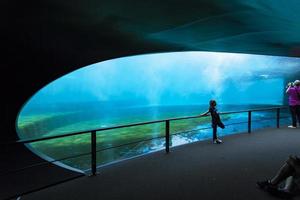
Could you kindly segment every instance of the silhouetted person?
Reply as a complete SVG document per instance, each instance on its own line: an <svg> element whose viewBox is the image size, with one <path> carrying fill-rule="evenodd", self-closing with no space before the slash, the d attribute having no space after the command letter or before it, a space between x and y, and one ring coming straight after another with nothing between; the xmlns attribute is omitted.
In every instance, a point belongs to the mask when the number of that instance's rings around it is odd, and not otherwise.
<svg viewBox="0 0 300 200"><path fill-rule="evenodd" d="M300 81L298 80L297 80L293 83L289 83L287 87L286 93L287 93L289 97L288 102L289 100L289 105L292 118L292 125L288 126L290 128L296 128L297 126L297 117L300 125Z"/></svg>
<svg viewBox="0 0 300 200"><path fill-rule="evenodd" d="M282 197L290 197L295 196L298 192L299 194L300 182L300 159L296 156L290 156L286 162L284 164L279 170L274 177L268 180L262 181L258 181L257 184L260 188L274 195ZM283 187L279 187L281 183L284 183Z"/></svg>
<svg viewBox="0 0 300 200"><path fill-rule="evenodd" d="M217 127L224 129L225 127L220 118L218 111L216 107L217 106L217 102L214 100L210 100L209 105L209 110L206 112L200 115L201 116L209 115L207 114L210 113L212 121L213 135L213 142L214 144L218 144L222 143L222 140L218 139L217 136Z"/></svg>

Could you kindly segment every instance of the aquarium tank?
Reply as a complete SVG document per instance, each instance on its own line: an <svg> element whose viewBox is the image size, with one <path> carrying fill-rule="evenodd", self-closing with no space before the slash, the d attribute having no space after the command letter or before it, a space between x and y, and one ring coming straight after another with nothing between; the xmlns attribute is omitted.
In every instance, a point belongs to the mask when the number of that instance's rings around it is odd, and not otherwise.
<svg viewBox="0 0 300 200"><path fill-rule="evenodd" d="M20 139L32 139L116 126L163 119L198 115L208 110L208 101L214 98L217 102L219 111L224 112L279 106L286 105L285 85L289 82L294 80L300 73L300 63L298 58L229 53L207 52L175 52L140 55L113 59L86 66L57 79L38 91L26 102L20 111L16 123L17 132ZM164 122L102 131L97 131L97 165L101 166L128 158L163 149L165 144L164 136L165 132ZM25 145L32 151L43 158L58 165L74 170L84 172L90 170L91 133L84 134L35 142ZM171 136L171 146L175 146L201 140L211 140L210 117L202 117L171 122L170 126ZM226 127L218 132L222 136L235 133L244 133L247 129L247 113L221 115ZM269 127L274 127L274 110L263 112L253 112L253 129ZM288 118L280 123L289 123Z"/></svg>

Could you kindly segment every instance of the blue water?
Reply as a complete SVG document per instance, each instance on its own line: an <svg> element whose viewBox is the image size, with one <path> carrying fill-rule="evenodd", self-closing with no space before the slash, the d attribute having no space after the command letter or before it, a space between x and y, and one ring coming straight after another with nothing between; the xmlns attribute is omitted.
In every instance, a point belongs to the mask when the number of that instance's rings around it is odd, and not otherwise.
<svg viewBox="0 0 300 200"><path fill-rule="evenodd" d="M42 129L49 131L42 136L49 136L74 132L96 128L107 127L148 121L179 117L194 116L203 113L208 109L208 105L174 106L143 106L127 107L115 109L109 108L103 109L97 102L91 103L90 101L89 105L74 106L70 104L57 109L56 115L52 113L48 113L51 117L37 123L26 131L32 135L40 135ZM131 128L114 130L114 132L98 132L98 134L105 134L99 137L97 148L98 152L98 165L101 165L143 154L163 149L165 146L164 132L159 133L164 124L155 124L146 130L143 126L138 127L141 132L134 132L137 130ZM40 143L35 147L40 155L44 153L54 159L66 157L71 155L84 153L90 149L90 143L84 139L65 138L67 139L58 140L54 143ZM196 125L187 127L185 130L175 131L172 129L177 121L172 121L170 125L171 131L171 146L175 146L197 141L206 140L211 140L212 134L209 116L205 123L200 121ZM225 129L218 129L219 138L231 134L247 132L248 112L244 113L232 114L228 116L220 115L226 127ZM252 130L268 127L275 127L277 123L275 119L276 115L275 111L252 112L252 117L253 121L260 120L252 123ZM220 112L254 109L270 107L274 107L274 105L219 105L218 107ZM79 161L74 159L66 160L64 163L70 166L84 170L89 170L89 157L80 157ZM46 110L38 109L26 117L33 117L42 113L45 115ZM286 110L282 110L281 117L289 116ZM136 143L113 148L122 144L130 143L135 141L141 141ZM281 124L287 124L289 119L282 119ZM86 165L81 163L85 160ZM186 120L187 126L190 122ZM89 112L86 111L88 106ZM126 137L130 138L129 142ZM105 135L105 140L102 139ZM150 139L158 137L157 139ZM45 153L45 146L47 152ZM108 149L102 151L101 149ZM61 113L67 113L66 115Z"/></svg>
<svg viewBox="0 0 300 200"><path fill-rule="evenodd" d="M48 84L29 99L20 110L17 120L17 131L21 139L37 138L128 124L170 118L199 115L207 110L209 100L214 99L218 102L218 108L221 112L253 109L285 105L287 98L284 91L286 83L292 81L299 72L299 58L211 52L176 52L170 53L151 54L114 59L87 66L66 75ZM156 124L152 126L144 126L97 133L97 150L137 141L160 137L164 135L164 124ZM39 152L55 159L69 155L66 153L82 153L90 151L90 139L88 134L81 137L67 138L55 141L51 141L31 145ZM209 119L193 120L180 123L171 122L172 146L200 140L211 139L211 132ZM99 152L99 165L164 148L164 139L158 138ZM221 116L227 128L218 131L220 138L229 134L247 132L247 113ZM277 115L273 112L255 112L252 116L254 120L252 124L252 130L267 127L273 127L277 124L273 118ZM89 158L67 162L68 165L83 169L89 168L85 164ZM287 125L290 119L284 119L280 122Z"/></svg>
<svg viewBox="0 0 300 200"><path fill-rule="evenodd" d="M165 119L198 115L208 110L208 105L191 105L169 106L140 106L124 107L109 105L104 106L98 102L90 102L87 104L81 104L55 105L56 107L49 110L48 107L33 107L29 113L23 114L21 119L23 120L26 128L21 129L22 135L19 135L23 138L28 138L40 136L50 136L69 133L115 126L150 121ZM218 105L219 112L235 111L261 108L279 106L277 105ZM242 114L235 114L233 119L230 121L243 121L246 115ZM263 115L263 113L254 113L253 117ZM27 122L26 119L30 119Z"/></svg>
<svg viewBox="0 0 300 200"><path fill-rule="evenodd" d="M114 157L114 159L107 162L119 160L132 157L138 155L160 150L165 148L165 138L163 137L158 139L147 141L145 141L119 148L115 149L110 149L100 153L102 155L105 153L118 153L118 158ZM198 141L207 140L212 140L212 132L211 125L208 121L208 123L200 123L196 126L191 129L179 132L171 132L171 139L170 146L176 146ZM225 139L224 136L232 134L243 133L247 133L248 129L248 112L244 113L232 114L229 119L228 119L221 114L221 118L226 118L223 121L226 127L225 129L218 129L218 136L226 141L226 137ZM260 111L258 112L252 112L252 123L251 130L253 131L264 128L272 128L276 127L276 111ZM220 106L220 110L224 111L241 110L249 109L254 108L268 107L268 105L256 105L238 106L228 105L226 106ZM290 122L288 110L282 110L280 124L285 126ZM188 110L193 114L195 107L188 107L190 108L181 109L186 111ZM106 162L99 161L99 164L105 164ZM172 131L172 121L170 125ZM270 104L269 107L273 107Z"/></svg>

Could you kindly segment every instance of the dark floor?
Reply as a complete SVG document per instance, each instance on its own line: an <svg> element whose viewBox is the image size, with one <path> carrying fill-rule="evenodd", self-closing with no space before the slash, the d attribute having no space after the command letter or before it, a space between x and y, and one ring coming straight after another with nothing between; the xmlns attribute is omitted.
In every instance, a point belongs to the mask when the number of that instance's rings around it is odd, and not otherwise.
<svg viewBox="0 0 300 200"><path fill-rule="evenodd" d="M59 167L56 165L45 161L45 160L34 154L27 148L22 144L17 143L12 145L9 144L3 147L1 143L0 156L0 200L15 196L16 194L20 194L24 193L41 188L54 183L60 182L63 180L71 179L82 175L82 174ZM1 150L5 149L5 152L1 151Z"/></svg>
<svg viewBox="0 0 300 200"><path fill-rule="evenodd" d="M98 199L107 200L116 200L120 199L137 200L150 200L161 199L184 200L202 199L207 200L233 199L243 200L278 199L258 189L255 184L257 180L261 180L273 176L290 154L299 154L300 142L300 129L292 129L282 128L280 129L268 129L256 131L250 134L246 133L228 136L224 137L224 143L220 145L215 144L211 144L211 141L203 141L172 148L168 155L163 151L157 152L107 166L99 169L99 175L92 177L84 177L27 195L20 197L21 200L43 200L47 199L92 200Z"/></svg>

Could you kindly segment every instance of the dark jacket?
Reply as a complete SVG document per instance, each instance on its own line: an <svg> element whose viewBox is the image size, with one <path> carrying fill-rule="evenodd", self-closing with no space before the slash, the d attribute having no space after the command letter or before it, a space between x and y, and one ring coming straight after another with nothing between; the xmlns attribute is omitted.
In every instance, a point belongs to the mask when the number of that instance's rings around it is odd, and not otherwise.
<svg viewBox="0 0 300 200"><path fill-rule="evenodd" d="M223 129L224 127L225 129L225 127L221 120L218 112L216 108L217 107L211 107L210 106L209 111L211 115L212 123L213 128L214 126L218 126Z"/></svg>

